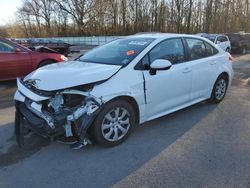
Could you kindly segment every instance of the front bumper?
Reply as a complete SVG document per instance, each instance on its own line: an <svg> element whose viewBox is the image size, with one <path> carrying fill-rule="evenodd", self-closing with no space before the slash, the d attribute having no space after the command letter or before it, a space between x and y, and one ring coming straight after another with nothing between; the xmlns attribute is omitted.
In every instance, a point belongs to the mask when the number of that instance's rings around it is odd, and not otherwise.
<svg viewBox="0 0 250 188"><path fill-rule="evenodd" d="M16 102L16 111L19 117L19 118L23 118L24 122L25 120L25 125L27 129L31 130L37 134L45 138L49 138L52 140L59 136L63 136L65 131L63 127L64 126L55 126L55 128L53 129L48 125L46 121L32 112L26 107L25 103L21 103L17 101ZM16 125L20 122L16 120L15 125L17 127L21 125Z"/></svg>
<svg viewBox="0 0 250 188"><path fill-rule="evenodd" d="M53 141L59 139L68 137L72 137L82 143L86 143L87 135L87 129L90 127L96 116L102 108L102 103L95 98L91 96L86 96L86 93L80 91L74 90L66 90L61 92L61 94L75 94L82 95L86 97L83 104L79 104L78 107L68 108L62 109L58 112L54 113L49 113L41 109L41 104L46 100L50 100L50 97L46 96L42 96L32 91L23 84L21 80L17 79L18 89L15 94L16 114L16 119L15 124L17 143L23 143L22 140L23 136L21 131L17 131L23 129L24 124L27 129L43 137L48 138ZM22 138L19 141L18 138Z"/></svg>

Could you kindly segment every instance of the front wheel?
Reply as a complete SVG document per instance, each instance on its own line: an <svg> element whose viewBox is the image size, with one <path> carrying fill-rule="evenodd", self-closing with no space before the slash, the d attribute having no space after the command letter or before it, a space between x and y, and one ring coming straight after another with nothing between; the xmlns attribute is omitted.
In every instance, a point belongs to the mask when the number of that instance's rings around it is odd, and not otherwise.
<svg viewBox="0 0 250 188"><path fill-rule="evenodd" d="M127 139L130 133L132 128L135 124L135 116L133 108L125 101L121 100L116 100L106 104L97 117L93 125L92 130L92 134L94 138L95 141L100 145L104 147L112 147L122 143L123 142Z"/></svg>
<svg viewBox="0 0 250 188"><path fill-rule="evenodd" d="M217 79L215 83L212 91L211 96L209 101L211 102L209 103L220 103L224 98L225 97L228 85L228 80L226 76L224 75L220 75Z"/></svg>

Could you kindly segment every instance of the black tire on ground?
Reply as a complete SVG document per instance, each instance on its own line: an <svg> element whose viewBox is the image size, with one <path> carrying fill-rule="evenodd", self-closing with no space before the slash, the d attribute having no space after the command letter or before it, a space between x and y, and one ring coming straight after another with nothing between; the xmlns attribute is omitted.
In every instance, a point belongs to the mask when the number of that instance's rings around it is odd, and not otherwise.
<svg viewBox="0 0 250 188"><path fill-rule="evenodd" d="M50 140L48 139L43 138L35 134L26 127L26 123L27 123L20 112L16 111L15 116L15 133L16 141L19 147L23 149L30 149L48 145L50 142Z"/></svg>
<svg viewBox="0 0 250 188"><path fill-rule="evenodd" d="M135 115L134 110L129 103L123 100L118 99L110 102L106 104L105 105L96 118L90 130L90 133L96 143L104 147L112 147L120 144L126 140L131 132L131 130L135 124ZM114 126L118 124L123 126L121 127L127 129L126 133L124 133L124 136L120 138L121 139L115 141L111 141L105 138L104 133L107 137L108 132L112 131L112 133L109 138L114 139L115 137L115 131L113 130L118 129ZM110 120L110 123L107 118L106 118L108 114L110 114L112 118L116 119L115 121L114 119L113 125L114 125L112 128L102 129L102 125L107 123L109 126L112 124ZM120 135L119 137L123 134L121 130L122 129L117 128L119 129L117 134ZM129 122L127 126L121 123L127 121ZM125 117L121 118L124 111L127 115ZM116 116L115 110L118 110L116 111L118 115ZM116 117L120 117L120 124L119 123L119 118Z"/></svg>
<svg viewBox="0 0 250 188"><path fill-rule="evenodd" d="M217 79L213 87L213 88L210 99L209 98L209 102L213 104L217 104L221 102L224 98L226 94L228 86L228 79L226 75L225 74L221 74ZM223 95L219 97L218 96L216 93L218 89L219 85L219 83L220 85L222 81L222 83L225 82L225 90Z"/></svg>
<svg viewBox="0 0 250 188"><path fill-rule="evenodd" d="M49 60L44 60L46 61L41 61L43 62L39 63L38 68L51 64L55 63L57 61Z"/></svg>
<svg viewBox="0 0 250 188"><path fill-rule="evenodd" d="M23 129L21 115L17 110L15 113L15 133L16 141L19 147L23 147L24 145Z"/></svg>

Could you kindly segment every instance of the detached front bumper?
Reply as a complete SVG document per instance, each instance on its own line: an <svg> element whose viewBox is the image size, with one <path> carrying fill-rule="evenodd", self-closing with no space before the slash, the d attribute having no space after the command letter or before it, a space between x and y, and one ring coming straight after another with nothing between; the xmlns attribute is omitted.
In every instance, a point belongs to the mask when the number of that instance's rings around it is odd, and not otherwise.
<svg viewBox="0 0 250 188"><path fill-rule="evenodd" d="M26 128L45 138L49 138L49 139L53 140L57 137L63 136L65 131L63 126L57 126L53 129L48 125L46 121L32 112L26 107L25 103L21 103L16 101L16 116L19 116L15 118L17 119L17 118L21 118L25 123L25 128ZM22 126L18 124L20 124L20 119L19 120L15 122L15 127Z"/></svg>
<svg viewBox="0 0 250 188"><path fill-rule="evenodd" d="M53 97L42 96L32 91L28 88L18 79L17 81L18 85L18 89L15 94L16 118L15 125L17 142L21 146L23 142L23 131L20 131L25 128L43 137L48 138L51 140L55 140L63 138L72 137L79 141L86 144L87 130L90 126L101 109L102 108L102 104L94 98L90 96L86 96L85 95L86 93L80 91L74 90L66 90L59 93L57 91L57 95L71 94L75 95L79 95L85 96L84 101L75 107L62 107L59 111L51 113L43 110L42 106L43 102L49 101L53 99Z"/></svg>

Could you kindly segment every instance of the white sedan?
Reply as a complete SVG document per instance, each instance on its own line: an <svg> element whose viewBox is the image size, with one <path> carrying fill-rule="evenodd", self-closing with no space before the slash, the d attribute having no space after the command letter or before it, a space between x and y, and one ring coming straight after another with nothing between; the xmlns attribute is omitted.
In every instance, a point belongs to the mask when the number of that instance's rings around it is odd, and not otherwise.
<svg viewBox="0 0 250 188"><path fill-rule="evenodd" d="M229 39L226 35L222 34L201 34L200 36L204 37L208 39L224 50L224 51L229 52L231 51L231 43Z"/></svg>
<svg viewBox="0 0 250 188"><path fill-rule="evenodd" d="M25 137L28 132L34 132L52 140L58 140L71 143L73 148L77 149L93 141L105 147L115 146L126 140L135 125L157 118L208 99L212 103L218 103L222 101L232 81L233 75L231 56L209 40L197 36L177 34L151 33L128 36L115 40L105 45L95 48L84 55L73 61L45 66L31 73L23 79L17 79L18 88L15 94L16 108L16 119L15 124L17 141L21 147L25 144Z"/></svg>

